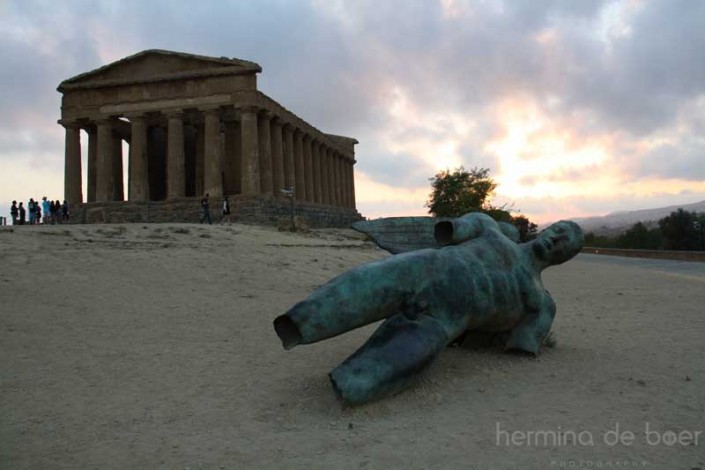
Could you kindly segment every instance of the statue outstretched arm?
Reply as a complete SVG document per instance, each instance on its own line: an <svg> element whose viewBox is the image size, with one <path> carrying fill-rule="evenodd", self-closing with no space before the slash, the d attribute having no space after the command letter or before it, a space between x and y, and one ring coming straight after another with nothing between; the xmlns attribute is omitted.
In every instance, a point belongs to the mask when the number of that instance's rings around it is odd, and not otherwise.
<svg viewBox="0 0 705 470"><path fill-rule="evenodd" d="M395 254L427 248L436 248L451 244L457 244L478 237L489 227L498 228L506 237L519 244L519 231L511 224L503 222L493 223L487 215L480 213L470 213L458 218L452 219L419 216L413 217L394 217L371 220L359 221L351 225L353 229L367 235L381 248ZM455 237L450 233L456 231ZM435 227L440 224L439 228Z"/></svg>
<svg viewBox="0 0 705 470"><path fill-rule="evenodd" d="M555 316L556 308L555 303L549 294L545 291L545 295L542 300L538 309L527 314L525 318L516 326L510 332L509 337L505 345L505 350L512 351L521 351L535 355L538 354L540 347L550 331Z"/></svg>
<svg viewBox="0 0 705 470"><path fill-rule="evenodd" d="M434 237L439 246L444 246L462 243L478 237L482 235L484 231L492 228L501 230L496 221L486 214L476 212L467 214L451 220L438 222L434 228Z"/></svg>
<svg viewBox="0 0 705 470"><path fill-rule="evenodd" d="M285 349L290 349L300 344L308 344L332 337L379 320L386 319L399 312L403 305L413 300L419 279L423 279L427 266L437 257L437 250L426 249L405 253L357 267L338 276L317 289L306 298L275 319L274 327Z"/></svg>

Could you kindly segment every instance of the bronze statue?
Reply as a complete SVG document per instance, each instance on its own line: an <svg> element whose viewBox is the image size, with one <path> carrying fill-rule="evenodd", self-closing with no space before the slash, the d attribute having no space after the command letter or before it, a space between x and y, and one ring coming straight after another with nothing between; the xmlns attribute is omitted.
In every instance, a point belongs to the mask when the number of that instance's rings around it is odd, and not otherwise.
<svg viewBox="0 0 705 470"><path fill-rule="evenodd" d="M337 395L348 404L360 404L400 391L412 384L422 371L426 369L444 347L466 332L478 332L489 335L506 334L505 349L537 354L544 338L549 333L556 310L555 303L543 286L540 275L544 268L568 261L582 249L583 235L579 225L569 221L556 222L530 242L518 245L503 232L511 232L483 213L472 213L456 219L438 222L433 232L440 247L411 251L355 268L331 280L274 321L275 330L287 350L297 345L317 342L379 320L385 320L363 346L329 374Z"/></svg>

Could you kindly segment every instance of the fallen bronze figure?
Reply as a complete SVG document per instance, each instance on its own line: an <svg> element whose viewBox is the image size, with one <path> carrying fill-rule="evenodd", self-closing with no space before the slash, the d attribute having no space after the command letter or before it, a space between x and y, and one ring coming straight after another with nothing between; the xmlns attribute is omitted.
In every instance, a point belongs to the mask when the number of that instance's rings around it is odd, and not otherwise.
<svg viewBox="0 0 705 470"><path fill-rule="evenodd" d="M542 284L541 273L545 268L568 261L581 250L584 238L581 228L573 222L561 221L551 225L530 242L518 244L511 228L500 225L484 213L471 213L456 219L441 221L435 224L434 233L437 247L410 251L352 269L315 290L311 295L274 320L274 328L286 349L323 340L379 320L385 320L363 346L330 373L334 391L347 404L360 404L399 392L412 384L446 346L467 332L506 336L505 349L536 355L551 327L556 310L555 303Z"/></svg>

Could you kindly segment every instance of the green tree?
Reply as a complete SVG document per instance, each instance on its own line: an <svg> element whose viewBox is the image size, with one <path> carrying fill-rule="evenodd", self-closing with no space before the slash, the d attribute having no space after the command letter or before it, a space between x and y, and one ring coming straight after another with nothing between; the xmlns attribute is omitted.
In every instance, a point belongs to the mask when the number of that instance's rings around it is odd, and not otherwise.
<svg viewBox="0 0 705 470"><path fill-rule="evenodd" d="M513 218L510 212L504 208L506 206L496 207L489 204L479 210L479 211L488 215L498 222L503 222L512 223Z"/></svg>
<svg viewBox="0 0 705 470"><path fill-rule="evenodd" d="M660 248L662 241L661 231L657 228L653 229L648 229L642 222L638 222L629 229L618 237L616 241L616 246L619 248L636 249L650 249L654 250Z"/></svg>
<svg viewBox="0 0 705 470"><path fill-rule="evenodd" d="M661 246L661 231L657 228L653 229L649 229L641 222L636 222L632 227L617 238L617 248L629 248L641 250L658 250Z"/></svg>
<svg viewBox="0 0 705 470"><path fill-rule="evenodd" d="M668 250L697 250L699 245L698 240L699 235L695 223L699 221L698 215L692 212L686 211L680 208L663 219L659 220L659 226L663 236L664 248Z"/></svg>
<svg viewBox="0 0 705 470"><path fill-rule="evenodd" d="M425 206L429 208L429 213L437 217L457 217L472 212L482 212L490 216L497 221L515 224L519 232L521 242L529 241L536 236L537 225L523 215L513 216L505 205L497 207L490 204L489 199L497 186L496 182L489 176L490 170L486 168L474 168L468 171L462 166L452 172L448 170L440 172L430 179L432 183L432 191Z"/></svg>
<svg viewBox="0 0 705 470"><path fill-rule="evenodd" d="M584 245L587 247L598 248L616 248L616 239L605 236L597 235L592 232L588 232L585 236L585 241Z"/></svg>
<svg viewBox="0 0 705 470"><path fill-rule="evenodd" d="M474 212L490 208L485 205L498 184L489 176L489 168L474 168L468 171L462 166L451 172L447 170L439 172L431 179L432 185L432 191L425 205L429 209L429 213L437 217L456 217L470 212Z"/></svg>
<svg viewBox="0 0 705 470"><path fill-rule="evenodd" d="M526 216L521 215L511 217L511 222L515 225L519 232L520 238L520 242L524 243L533 239L536 237L537 229L537 224L533 223Z"/></svg>

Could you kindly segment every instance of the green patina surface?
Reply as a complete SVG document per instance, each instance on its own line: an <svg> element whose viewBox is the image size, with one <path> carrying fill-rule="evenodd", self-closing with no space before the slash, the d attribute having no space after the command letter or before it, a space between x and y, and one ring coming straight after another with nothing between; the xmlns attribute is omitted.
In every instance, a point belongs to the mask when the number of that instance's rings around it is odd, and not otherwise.
<svg viewBox="0 0 705 470"><path fill-rule="evenodd" d="M555 303L542 284L541 273L546 267L566 262L582 249L583 233L577 224L567 221L554 224L529 243L517 244L511 232L483 214L473 213L460 218L441 221L435 228L434 245L444 247L413 250L355 268L333 279L275 320L274 326L286 349L323 340L379 320L385 321L361 348L330 373L335 392L347 403L357 404L378 399L408 387L448 344L467 332L476 337L500 335L506 339L505 348L535 354L549 331L556 311Z"/></svg>
<svg viewBox="0 0 705 470"><path fill-rule="evenodd" d="M382 248L394 254L437 246L434 236L434 226L438 221L451 219L420 216L416 217L394 217L355 222L352 226L353 229L365 234L371 238Z"/></svg>
<svg viewBox="0 0 705 470"><path fill-rule="evenodd" d="M374 240L377 245L391 253L396 254L427 248L436 248L440 247L434 233L436 225L442 222L450 223L455 219L443 217L415 216L413 217L395 217L356 222L352 225L353 229L367 235ZM516 228L511 224L501 222L497 223L501 231L511 239L515 241L519 241L519 234ZM469 214L460 219L466 219L471 218ZM460 232L469 227L459 227Z"/></svg>

